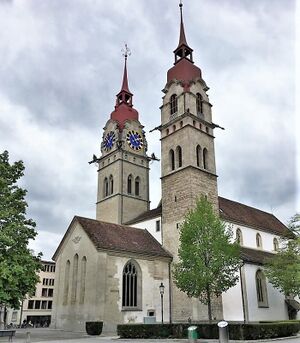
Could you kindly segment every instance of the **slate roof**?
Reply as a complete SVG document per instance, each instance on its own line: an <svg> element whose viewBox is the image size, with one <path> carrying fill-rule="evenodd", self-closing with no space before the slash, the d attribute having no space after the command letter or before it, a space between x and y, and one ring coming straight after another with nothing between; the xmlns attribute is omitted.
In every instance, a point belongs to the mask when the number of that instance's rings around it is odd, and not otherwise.
<svg viewBox="0 0 300 343"><path fill-rule="evenodd" d="M263 265L264 264L273 257L274 257L274 253L267 252L262 250L254 249L243 247L241 247L241 258L244 262Z"/></svg>
<svg viewBox="0 0 300 343"><path fill-rule="evenodd" d="M79 216L75 216L70 226L53 257L55 259L65 238L75 220L80 224L97 249L111 250L120 252L139 253L139 254L155 256L173 258L150 233L146 230L139 229L126 226L96 220Z"/></svg>
<svg viewBox="0 0 300 343"><path fill-rule="evenodd" d="M254 228L279 235L290 235L291 233L284 224L279 221L273 214L245 205L241 203L218 196L219 202L220 216L223 220ZM143 221L149 220L156 217L161 216L162 212L162 208L161 205L156 208L152 210L143 213L126 224L130 224L131 225Z"/></svg>

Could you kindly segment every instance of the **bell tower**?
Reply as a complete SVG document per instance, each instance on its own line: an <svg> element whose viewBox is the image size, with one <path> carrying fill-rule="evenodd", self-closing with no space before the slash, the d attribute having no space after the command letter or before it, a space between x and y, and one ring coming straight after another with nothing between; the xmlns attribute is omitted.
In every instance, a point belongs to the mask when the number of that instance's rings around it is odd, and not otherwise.
<svg viewBox="0 0 300 343"><path fill-rule="evenodd" d="M126 44L124 54L124 69L122 86L120 91L117 95L115 108L106 124L104 128L101 146L101 155L98 160L98 190L96 212L96 219L113 223L123 224L149 209L149 160L147 154L147 143L143 127L139 121L139 114L133 107L133 95L130 91L128 86L127 65L127 59L130 53Z"/></svg>
<svg viewBox="0 0 300 343"><path fill-rule="evenodd" d="M194 64L193 57L193 49L188 45L185 34L182 10L182 3L180 3L180 33L178 46L174 51L174 66L167 71L167 82L163 90L163 103L161 107L161 130L162 210L163 246L172 253L175 263L178 259L179 235L179 229L184 217L188 210L194 207L196 199L202 195L206 196L218 212L218 202L217 179L215 162L214 139L214 130L216 126L212 121L211 104L207 95L208 87L202 77L201 69ZM207 308L196 299L190 299L173 284L172 291L172 316L174 321L187 320L189 317L194 320L200 320L207 319ZM214 312L214 316L221 317L221 311L219 301Z"/></svg>

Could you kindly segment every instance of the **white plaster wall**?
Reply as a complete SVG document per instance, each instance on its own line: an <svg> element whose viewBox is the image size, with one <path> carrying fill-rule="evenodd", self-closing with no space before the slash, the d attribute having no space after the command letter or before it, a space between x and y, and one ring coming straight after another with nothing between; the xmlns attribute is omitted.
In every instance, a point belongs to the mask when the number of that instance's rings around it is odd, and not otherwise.
<svg viewBox="0 0 300 343"><path fill-rule="evenodd" d="M250 248L257 249L256 242L256 234L259 233L262 239L262 250L268 251L270 252L274 252L273 241L274 238L277 238L280 247L280 236L270 233L265 232L260 230L247 227L246 226L229 223L226 224L231 228L233 232L233 239L235 239L236 235L236 231L238 228L241 230L243 239L243 246Z"/></svg>
<svg viewBox="0 0 300 343"><path fill-rule="evenodd" d="M231 321L243 321L244 319L242 300L241 286L240 279L237 284L224 293L222 295L223 312L224 320Z"/></svg>
<svg viewBox="0 0 300 343"><path fill-rule="evenodd" d="M258 308L255 275L257 270L262 268L256 265L249 264L245 264L245 274L247 294L248 305L249 315L249 321L268 320L283 320L288 319L287 306L285 303L285 299L283 294L276 289L268 282L267 283L268 302L269 308Z"/></svg>
<svg viewBox="0 0 300 343"><path fill-rule="evenodd" d="M162 244L162 229L161 216L160 216L144 221L131 225L132 226L136 228L145 229L161 244ZM156 221L159 220L160 220L160 231L158 232L156 232Z"/></svg>

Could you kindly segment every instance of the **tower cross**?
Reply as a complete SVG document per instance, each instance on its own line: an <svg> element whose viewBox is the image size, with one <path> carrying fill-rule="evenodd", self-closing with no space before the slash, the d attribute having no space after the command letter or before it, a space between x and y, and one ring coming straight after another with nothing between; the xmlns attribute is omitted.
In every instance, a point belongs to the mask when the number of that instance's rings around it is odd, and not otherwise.
<svg viewBox="0 0 300 343"><path fill-rule="evenodd" d="M126 58L124 59L127 60L127 57L131 55L131 52L129 48L128 47L127 43L125 43L125 47L120 51L122 51L122 55Z"/></svg>

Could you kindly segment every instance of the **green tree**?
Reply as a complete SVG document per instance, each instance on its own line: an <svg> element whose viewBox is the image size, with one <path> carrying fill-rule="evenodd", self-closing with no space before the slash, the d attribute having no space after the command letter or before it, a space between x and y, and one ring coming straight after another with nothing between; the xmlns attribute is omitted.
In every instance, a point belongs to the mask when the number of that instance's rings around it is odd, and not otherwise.
<svg viewBox="0 0 300 343"><path fill-rule="evenodd" d="M288 228L294 233L291 237L286 237L281 240L281 247L278 252L269 262L266 266L266 274L270 282L276 288L286 296L291 296L300 295L300 238L299 234L300 224L300 215L296 213L291 219L288 224Z"/></svg>
<svg viewBox="0 0 300 343"><path fill-rule="evenodd" d="M19 308L20 302L24 299L26 294L34 294L35 286L39 280L37 273L41 267L40 259L41 253L36 257L28 247L29 239L35 239L37 234L34 221L26 218L26 212L27 204L25 200L25 196L27 191L18 186L17 182L23 176L24 170L24 166L22 161L20 161L10 164L8 151L4 151L0 156L0 312L5 307Z"/></svg>
<svg viewBox="0 0 300 343"><path fill-rule="evenodd" d="M240 256L240 246L236 243L231 243L232 235L232 231L228 228L225 225L214 211L212 205L203 196L197 201L195 209L188 212L180 229L180 246L178 252L179 258L179 262L175 265L173 270L175 282L178 288L189 296L197 298L203 303L208 305L208 317L211 322L212 318L211 302L213 296L219 296L224 292L236 284L239 278L238 271L241 264Z"/></svg>

